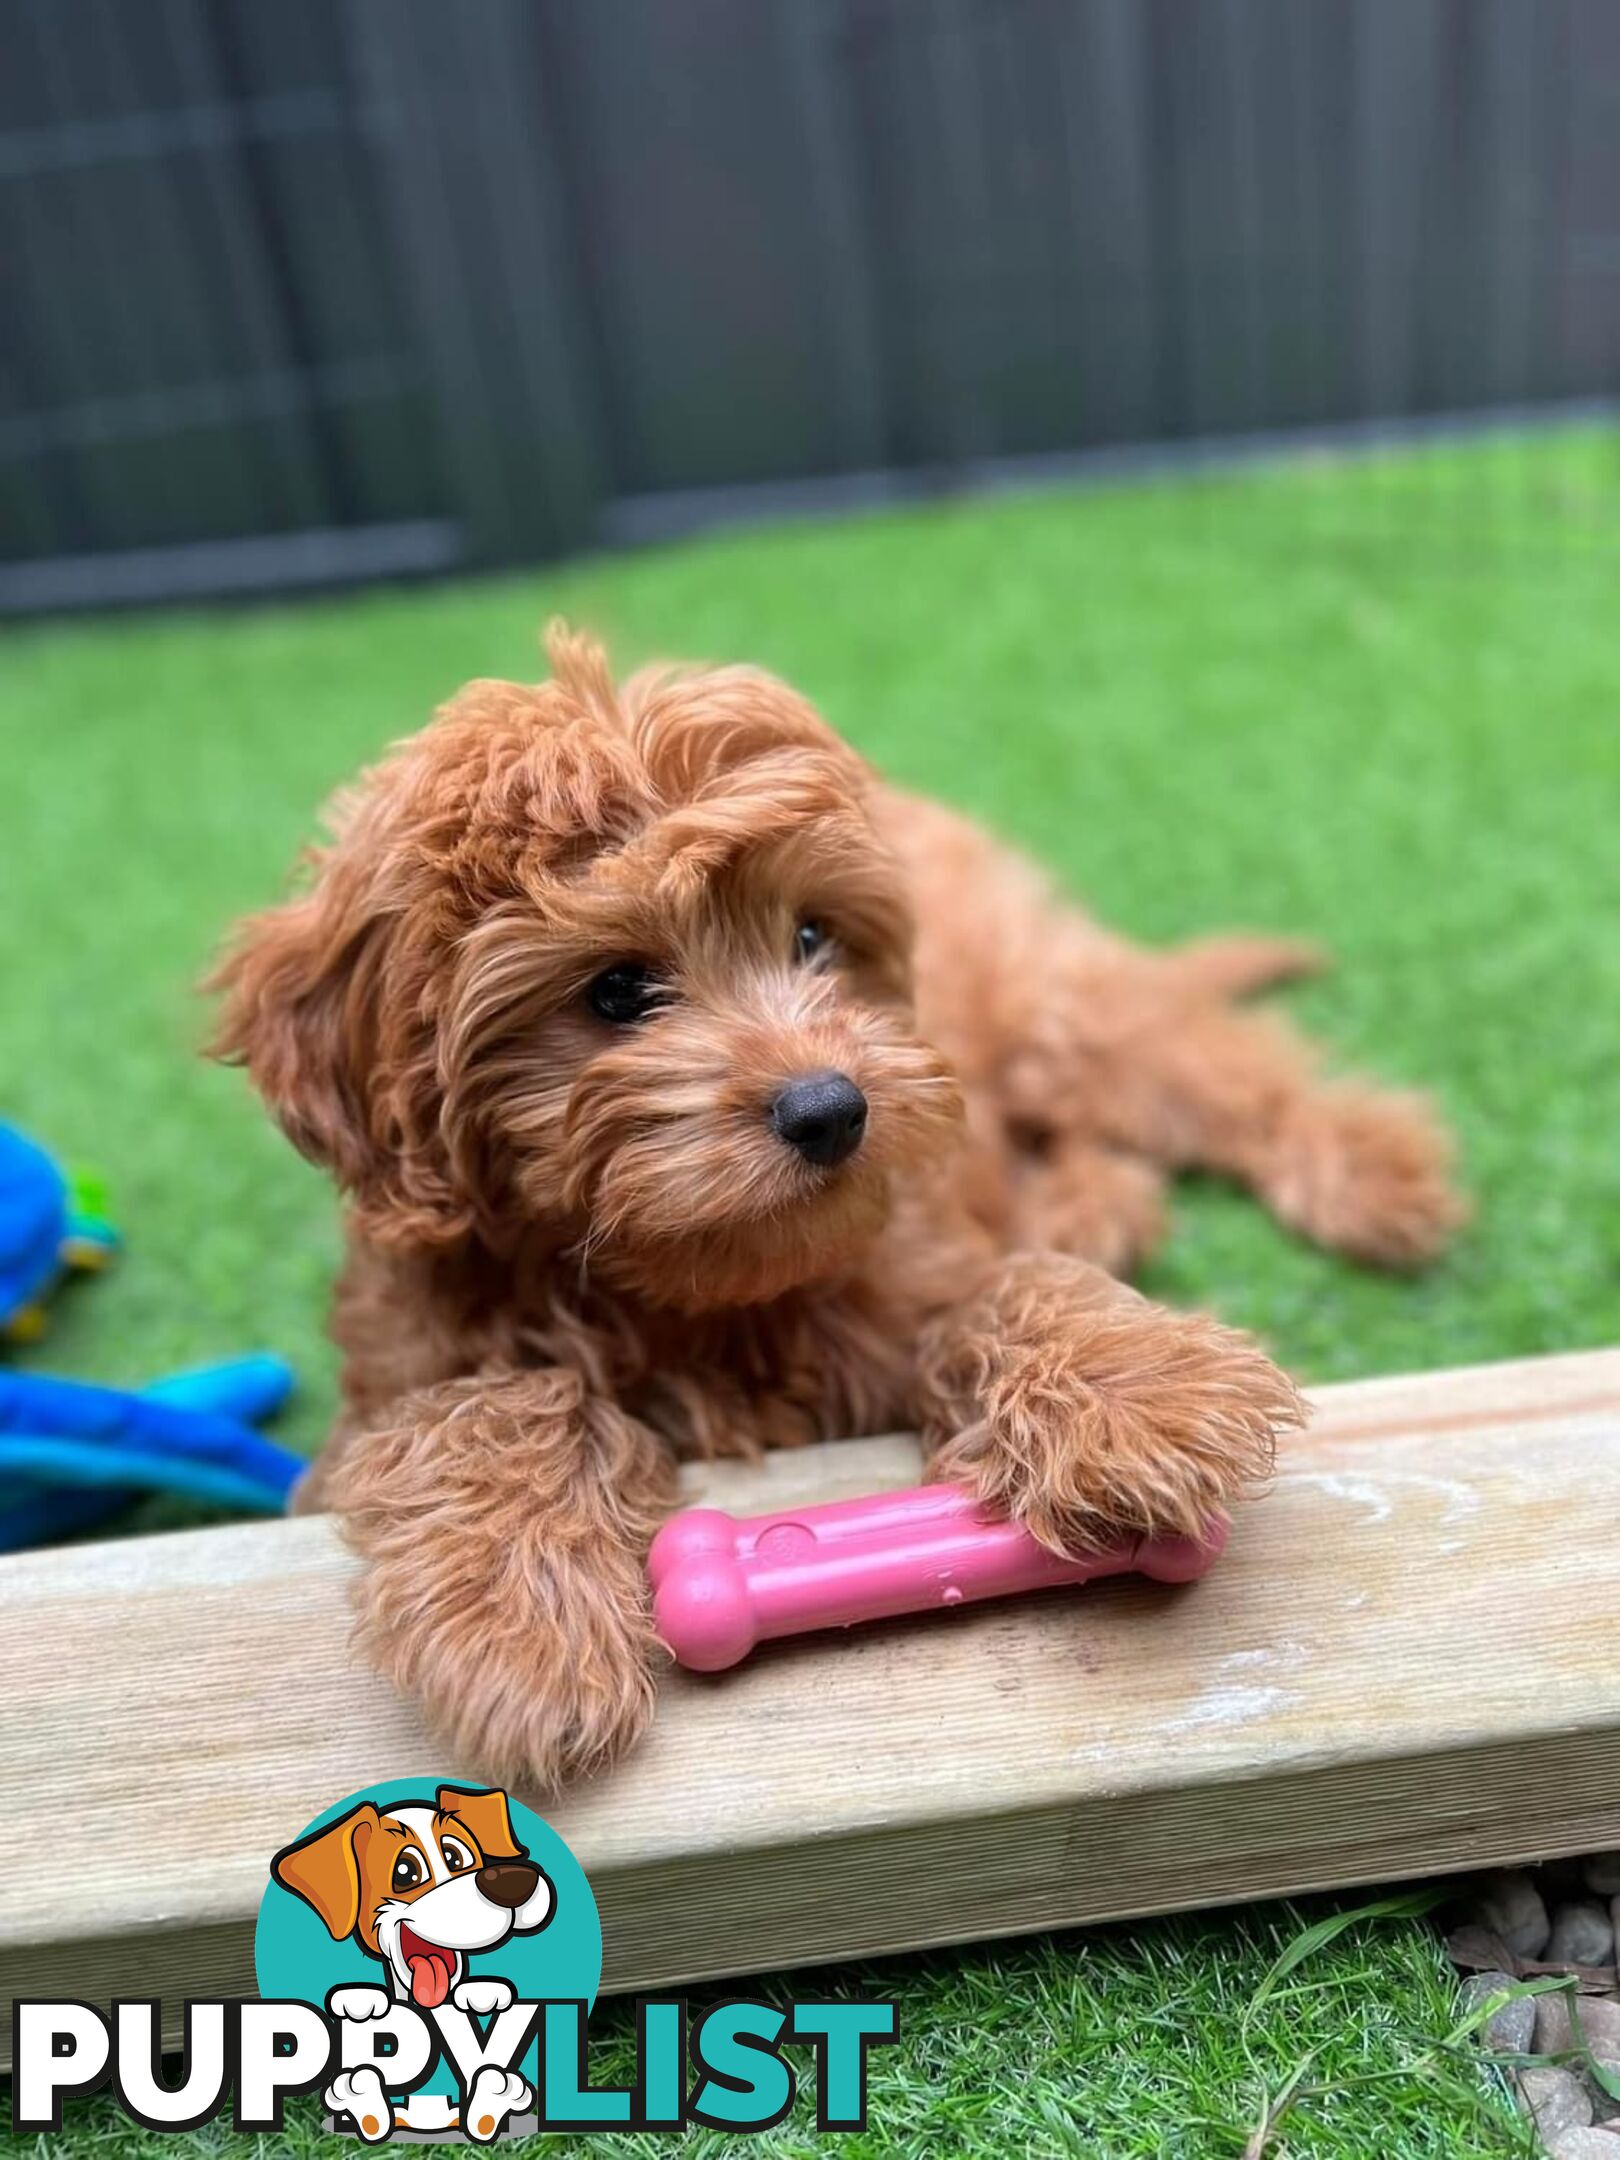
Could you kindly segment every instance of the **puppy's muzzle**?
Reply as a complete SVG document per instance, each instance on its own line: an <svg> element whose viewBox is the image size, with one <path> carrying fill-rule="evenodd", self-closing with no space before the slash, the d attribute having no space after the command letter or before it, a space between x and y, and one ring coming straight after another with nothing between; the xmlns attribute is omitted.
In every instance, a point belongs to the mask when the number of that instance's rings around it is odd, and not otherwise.
<svg viewBox="0 0 1620 2160"><path fill-rule="evenodd" d="M778 1093L771 1107L771 1121L776 1134L806 1161L819 1167L833 1167L847 1160L860 1147L867 1125L868 1105L859 1087L845 1074L829 1071L793 1079Z"/></svg>
<svg viewBox="0 0 1620 2160"><path fill-rule="evenodd" d="M484 1865L478 1869L474 1879L478 1890L487 1901L501 1908L514 1911L524 1905L537 1887L540 1873L538 1866L525 1861L508 1861Z"/></svg>

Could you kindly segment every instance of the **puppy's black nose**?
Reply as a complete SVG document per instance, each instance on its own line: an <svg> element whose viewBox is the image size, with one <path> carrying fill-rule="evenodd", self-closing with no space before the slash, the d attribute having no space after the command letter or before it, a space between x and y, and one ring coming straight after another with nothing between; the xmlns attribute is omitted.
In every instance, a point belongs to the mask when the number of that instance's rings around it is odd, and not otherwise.
<svg viewBox="0 0 1620 2160"><path fill-rule="evenodd" d="M527 1861L513 1860L483 1865L476 1871L475 1882L479 1891L491 1904L514 1911L524 1904L538 1886L540 1871L536 1865Z"/></svg>
<svg viewBox="0 0 1620 2160"><path fill-rule="evenodd" d="M788 1083L776 1097L771 1110L772 1123L779 1137L810 1163L830 1168L850 1158L860 1146L867 1122L867 1102L860 1089L844 1074L830 1071L800 1077Z"/></svg>

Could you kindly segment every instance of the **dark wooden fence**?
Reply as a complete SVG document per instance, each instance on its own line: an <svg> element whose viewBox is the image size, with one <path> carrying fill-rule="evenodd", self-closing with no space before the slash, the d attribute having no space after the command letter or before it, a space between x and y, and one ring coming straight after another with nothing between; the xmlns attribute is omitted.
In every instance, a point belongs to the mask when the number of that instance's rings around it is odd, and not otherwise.
<svg viewBox="0 0 1620 2160"><path fill-rule="evenodd" d="M0 604L14 609L267 586L509 560L686 524L809 484L942 485L1005 460L1603 396L1620 383L1620 4L1615 0L9 0L0 81L0 246L8 271L0 409Z"/></svg>

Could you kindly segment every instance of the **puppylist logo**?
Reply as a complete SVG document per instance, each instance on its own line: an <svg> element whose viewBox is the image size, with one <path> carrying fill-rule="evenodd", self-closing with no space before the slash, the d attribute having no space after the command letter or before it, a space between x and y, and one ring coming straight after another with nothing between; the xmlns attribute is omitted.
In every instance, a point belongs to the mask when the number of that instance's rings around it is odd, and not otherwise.
<svg viewBox="0 0 1620 2160"><path fill-rule="evenodd" d="M188 2131L227 2114L238 2130L280 2130L288 2097L319 2093L331 2128L374 2146L397 2136L489 2142L544 2130L679 2129L691 2124L732 2132L769 2129L793 2109L799 2083L781 2048L799 2042L814 2050L817 2125L828 2132L866 2127L867 2048L898 2037L893 2003L811 2001L783 2008L743 1998L696 2009L677 1996L637 2003L637 2074L629 2087L590 2083L586 2026L600 1980L603 1938L591 1884L566 1844L540 1816L499 1790L395 1780L337 1802L272 1857L254 1943L260 2001L187 2001L177 2076L161 2075L162 2008L156 2001L117 2001L109 2013L79 2002L19 2001L14 2008L14 2129L59 2131L64 2098L109 2084L126 2113L150 2130Z"/></svg>

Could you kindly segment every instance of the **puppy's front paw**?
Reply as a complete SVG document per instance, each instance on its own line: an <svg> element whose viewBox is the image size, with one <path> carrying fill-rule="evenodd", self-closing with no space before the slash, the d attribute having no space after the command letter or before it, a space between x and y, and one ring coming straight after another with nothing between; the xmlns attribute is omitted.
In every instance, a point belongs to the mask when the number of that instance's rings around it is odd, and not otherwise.
<svg viewBox="0 0 1620 2160"><path fill-rule="evenodd" d="M496 2014L510 2006L515 1999L513 1987L503 1978L464 1979L452 1991L451 2000L455 2007L465 2012L480 2016Z"/></svg>
<svg viewBox="0 0 1620 2160"><path fill-rule="evenodd" d="M403 1692L415 1694L457 1758L494 1782L548 1791L608 1767L640 1736L653 1714L655 1645L641 1564L618 1552L577 1557L546 1537L543 1523L532 1529L538 1552L528 1568L511 1555L499 1578L473 1587L451 1578L461 1595L436 1602L424 1597L425 1549L378 1562L356 1587L365 1638L378 1664Z"/></svg>
<svg viewBox="0 0 1620 2160"><path fill-rule="evenodd" d="M384 1988L367 1985L350 1985L332 1989L327 1998L327 2007L331 2015L341 2020L352 2022L362 2022L384 2017L390 2006L390 1997Z"/></svg>
<svg viewBox="0 0 1620 2160"><path fill-rule="evenodd" d="M639 1735L653 1712L656 1649L645 1570L647 1543L673 1495L673 1460L658 1438L612 1403L589 1397L580 1374L537 1370L450 1382L401 1399L388 1422L341 1448L326 1491L350 1547L368 1564L354 1585L360 1640L379 1668L404 1693L415 1698L459 1762L497 1783L549 1789L607 1766Z"/></svg>
<svg viewBox="0 0 1620 2160"><path fill-rule="evenodd" d="M1345 1082L1318 1091L1299 1104L1280 1134L1268 1193L1280 1218L1318 1243L1374 1265L1400 1269L1418 1267L1436 1258L1468 1215L1467 1205L1451 1181L1452 1146L1448 1136L1423 1099Z"/></svg>
<svg viewBox="0 0 1620 2160"><path fill-rule="evenodd" d="M352 2121L360 2137L367 2143L381 2143L394 2128L393 2114L378 2070L371 2066L363 2066L353 2071L340 2073L324 2090L323 2101L329 2113L335 2118L346 2117Z"/></svg>
<svg viewBox="0 0 1620 2160"><path fill-rule="evenodd" d="M1173 1313L1133 1297L1082 1313L1064 1309L1062 1276L1050 1262L1044 1294L1002 1315L1003 1334L976 1357L978 1417L938 1449L929 1474L970 1485L994 1510L1020 1520L1043 1545L1060 1552L1095 1550L1129 1533L1196 1537L1234 1501L1270 1475L1277 1435L1304 1419L1299 1393L1252 1339L1204 1316Z"/></svg>
<svg viewBox="0 0 1620 2160"><path fill-rule="evenodd" d="M476 2074L463 2111L463 2124L468 2136L476 2142L485 2143L491 2141L512 2115L520 2112L529 2105L532 2098L530 2087L520 2075L486 2064Z"/></svg>

